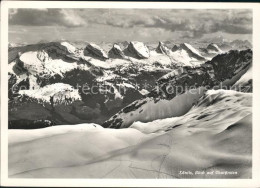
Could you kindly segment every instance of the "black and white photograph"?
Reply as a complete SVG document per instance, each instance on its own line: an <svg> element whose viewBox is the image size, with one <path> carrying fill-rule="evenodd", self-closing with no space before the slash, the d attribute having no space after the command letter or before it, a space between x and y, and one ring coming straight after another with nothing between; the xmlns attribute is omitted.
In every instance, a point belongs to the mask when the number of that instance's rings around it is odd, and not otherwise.
<svg viewBox="0 0 260 188"><path fill-rule="evenodd" d="M8 98L1 100L7 104L6 119L6 129L7 165L8 180L31 179L145 179L236 179L253 180L253 129L253 100L253 94L256 90L253 77L253 69L258 62L253 62L254 47L253 17L253 9L243 5L239 8L202 8L175 8L171 6L162 8L141 6L134 8L112 6L91 8L87 6L69 8L44 6L29 8L20 7L8 8L8 38L6 42L8 46L8 55L5 62L1 62L1 75L5 74L7 78L5 88ZM0 90L4 92L3 81Z"/></svg>

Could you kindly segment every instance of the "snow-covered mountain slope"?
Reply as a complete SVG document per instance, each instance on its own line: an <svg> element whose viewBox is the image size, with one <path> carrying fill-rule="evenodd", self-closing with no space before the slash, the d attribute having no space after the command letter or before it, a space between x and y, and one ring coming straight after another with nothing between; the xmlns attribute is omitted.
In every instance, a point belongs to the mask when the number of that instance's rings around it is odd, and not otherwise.
<svg viewBox="0 0 260 188"><path fill-rule="evenodd" d="M127 127L134 121L141 121L148 122L157 119L167 118L173 116L175 117L180 115L173 110L174 106L171 102L178 101L178 110L186 109L186 113L193 104L204 92L195 93L195 99L192 103L189 96L187 100L185 96L183 101L179 99L186 95L184 93L195 87L195 88L204 87L208 89L213 88L217 88L232 89L233 85L244 75L251 65L252 61L252 53L251 49L246 51L231 51L230 53L216 56L212 61L206 62L203 66L194 68L190 67L182 67L165 75L158 80L158 86L148 94L146 99L136 101L126 107L113 116L102 125L106 127L120 128ZM168 114L168 109L172 113Z"/></svg>
<svg viewBox="0 0 260 188"><path fill-rule="evenodd" d="M65 73L77 68L84 70L88 70L91 66L91 64L78 56L76 48L70 44L66 42L57 43L51 42L53 43L31 45L11 50L11 53L9 50L9 56L12 55L12 52L17 53L13 61L10 62L8 66L10 71L9 72L16 75L18 78L21 77L25 78L31 76L39 78L50 78L56 76L62 77Z"/></svg>
<svg viewBox="0 0 260 188"><path fill-rule="evenodd" d="M226 129L230 125L242 119L248 115L252 113L252 93L246 93L238 92L231 90L208 90L202 97L193 104L194 105L188 112L181 116L176 117L164 118L157 119L157 120L145 123L145 121L138 121L133 123L129 128L135 128L145 133L163 132L166 131L175 130L183 134L193 134L204 130L209 131L216 132L220 132ZM183 105L179 105L180 108ZM221 120L225 119L225 121ZM211 122L211 124L208 123Z"/></svg>
<svg viewBox="0 0 260 188"><path fill-rule="evenodd" d="M16 49L17 57L8 65L9 75L9 93L10 111L10 127L14 128L19 125L20 129L22 125L30 126L34 124L38 127L45 127L47 124L42 120L47 120L53 124L72 124L84 122L91 122L101 123L122 108L134 101L143 97L147 92L153 88L157 79L172 69L158 66L148 62L142 62L139 64L138 59L108 59L105 61L101 59L96 59L83 55L83 49L74 49L71 45L62 43L49 43L47 44L40 44L22 47ZM79 96L75 96L73 92L63 97L58 97L58 104L54 105L57 113L50 113L50 96L55 98L57 90L56 85L59 83L75 89L73 89ZM37 112L43 112L38 114L30 113L30 106L35 107ZM89 88L98 88L94 92L86 90L85 84ZM65 94L61 90L60 95ZM27 105L25 101L31 101ZM22 110L28 113L19 112ZM69 98L73 102L68 102ZM42 121L44 125L39 125ZM19 124L20 119L23 123ZM20 117L19 113L24 115ZM100 66L105 64L106 67ZM59 45L59 49L55 48ZM64 111L60 109L64 107ZM11 111L17 109L19 111Z"/></svg>
<svg viewBox="0 0 260 188"><path fill-rule="evenodd" d="M105 129L93 124L77 125L69 127L65 126L53 127L36 130L9 130L9 177L16 178L134 178L246 178L252 178L252 117L251 110L252 95L235 91L209 90L189 112L178 118L159 119L150 123L150 127L145 123L135 122L130 129ZM195 171L215 172L212 174L194 174ZM180 174L180 171L190 171L190 174Z"/></svg>
<svg viewBox="0 0 260 188"><path fill-rule="evenodd" d="M150 137L143 134L139 131L135 129L121 130L105 129L95 124L80 124L82 125L66 126L66 125L35 130L11 130L9 133L9 145L10 149L9 154L11 158L9 161L10 175L19 173L30 170L31 171L36 170L39 168L43 168L73 165L79 165L83 163L86 163L91 160L94 160L113 151L137 144L140 140L144 140ZM18 153L26 148L31 148L33 153L30 154L31 161L35 161L35 163L28 164L29 160L27 160L21 163L23 165L12 165L26 156L22 154L22 158L13 155L14 153ZM48 143L49 153L46 147L42 147L37 149L36 145L30 143L37 143L41 145L47 137L50 142ZM45 155L46 159L50 157L46 162L39 162L43 160L36 155L41 154ZM29 143L20 147L15 147L17 142L19 145L23 143ZM67 135L67 139L66 139L61 135ZM95 138L101 138L104 137L98 141ZM104 143L104 138L107 140ZM59 157L63 156L63 158Z"/></svg>
<svg viewBox="0 0 260 188"><path fill-rule="evenodd" d="M153 120L180 116L186 113L198 100L205 92L205 88L199 88L197 89L193 89L170 100L163 100L151 98L147 98L136 101L130 105L126 107L120 111L103 124L102 125L103 127L118 128L125 128L129 127L132 123L136 121L149 122Z"/></svg>
<svg viewBox="0 0 260 188"><path fill-rule="evenodd" d="M73 119L78 119L74 121L80 124L82 119L86 119L85 115L90 122L89 115L86 113L92 111L95 115L92 120L96 123L102 123L101 121L106 120L114 114L133 102L147 96L155 98L159 96L167 99L171 99L177 94L166 95L154 93L158 78L160 90L165 90L168 82L172 81L179 85L187 84L192 86L196 82L198 86L213 85L230 82L229 85L234 84L246 71L247 63L242 62L251 58L249 54L245 59L242 55L247 56L247 52L234 52L218 57L213 58L219 64L217 65L203 61L198 51L190 45L183 43L184 47L173 52L167 48L168 53L159 53L154 50L149 50L145 44L140 42L120 43L113 45L109 43L111 50L116 57L111 58L103 48L93 43L86 43L87 47L83 48L77 48L67 42L50 42L11 48L9 54L11 60L8 65L9 85L9 98L12 104L13 109L19 102L20 98L28 97L36 103L38 99L33 95L28 95L41 90L45 87L59 83L67 84L78 89L81 105L76 104L76 109L80 111L80 116L77 112L77 117L71 117L69 121L63 121L64 118L54 121L63 124L73 122ZM96 89L97 94L91 94L82 92L84 83L89 87L96 87L101 84L107 89ZM184 71L178 76L174 76L173 72L180 69L182 66ZM227 69L222 69L219 62L223 61ZM214 73L215 69L219 72L224 72L224 75ZM68 114L74 113L74 106L67 107L73 109ZM18 121L17 117L18 111L14 116L13 120ZM158 46L163 50L165 46L162 43ZM108 93L104 92L110 88L112 92ZM241 57L236 64L235 61L238 57ZM64 100L59 103L63 103L69 104ZM224 77L228 80L219 80ZM24 91L19 92L22 86ZM231 69L235 67L236 73ZM51 116L48 120L53 121ZM130 56L126 55L131 51ZM46 117L44 116L38 118L41 119ZM234 62L229 65L229 61ZM47 110L41 108L40 111ZM88 54L83 53L87 50ZM103 118L97 118L96 115ZM45 103L49 103L45 99ZM68 105L74 105L74 101L73 103Z"/></svg>

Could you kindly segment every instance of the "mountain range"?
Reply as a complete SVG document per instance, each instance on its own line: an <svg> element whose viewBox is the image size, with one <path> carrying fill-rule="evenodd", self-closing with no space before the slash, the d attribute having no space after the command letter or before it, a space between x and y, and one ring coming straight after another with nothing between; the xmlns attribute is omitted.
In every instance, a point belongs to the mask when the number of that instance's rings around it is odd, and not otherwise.
<svg viewBox="0 0 260 188"><path fill-rule="evenodd" d="M201 45L185 43L159 42L155 46L136 41L98 44L91 42L81 42L79 46L67 41L43 42L29 45L10 45L8 61L8 124L9 128L8 169L9 177L20 178L160 178L252 178L252 94L253 90L252 67L252 48L245 42L236 41L228 44L224 42L222 44L210 43Z"/></svg>

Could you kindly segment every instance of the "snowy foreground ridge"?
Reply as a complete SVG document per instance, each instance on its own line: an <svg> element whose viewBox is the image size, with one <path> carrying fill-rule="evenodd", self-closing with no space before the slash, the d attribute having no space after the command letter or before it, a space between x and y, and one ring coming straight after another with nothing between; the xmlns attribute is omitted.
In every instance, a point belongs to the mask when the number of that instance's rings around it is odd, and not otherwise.
<svg viewBox="0 0 260 188"><path fill-rule="evenodd" d="M252 94L225 90L208 90L196 100L191 109L179 116L158 119L148 122L136 121L131 124L129 128L121 129L114 129L104 128L96 124L82 124L71 126L67 125L31 130L9 130L9 177L16 178L251 178L252 154L252 127L251 118ZM194 174L195 171L214 171L214 174ZM168 108L166 103L160 108ZM177 107L182 107L183 103L179 103ZM186 170L186 174L179 173Z"/></svg>

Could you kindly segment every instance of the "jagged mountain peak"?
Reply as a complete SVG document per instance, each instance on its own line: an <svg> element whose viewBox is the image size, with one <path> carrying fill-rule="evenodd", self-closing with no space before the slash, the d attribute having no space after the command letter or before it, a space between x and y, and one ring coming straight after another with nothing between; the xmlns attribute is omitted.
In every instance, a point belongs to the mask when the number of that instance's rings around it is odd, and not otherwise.
<svg viewBox="0 0 260 188"><path fill-rule="evenodd" d="M126 50L126 54L128 50L128 54L133 57L140 59L146 59L150 57L150 51L147 47L143 42L135 41L131 41L128 46Z"/></svg>
<svg viewBox="0 0 260 188"><path fill-rule="evenodd" d="M119 44L115 43L111 49L108 53L109 58L125 58L125 56L122 49L121 48Z"/></svg>
<svg viewBox="0 0 260 188"><path fill-rule="evenodd" d="M163 42L159 41L159 43L156 49L156 52L159 53L167 55L171 52L169 52L170 50L168 48Z"/></svg>
<svg viewBox="0 0 260 188"><path fill-rule="evenodd" d="M173 53L174 52L178 50L180 48L176 45L175 44L172 48Z"/></svg>
<svg viewBox="0 0 260 188"><path fill-rule="evenodd" d="M101 47L96 44L92 42L91 42L87 44L84 50L84 55L87 56L91 56L104 60L108 59L108 55L107 54Z"/></svg>
<svg viewBox="0 0 260 188"><path fill-rule="evenodd" d="M202 61L206 60L206 58L201 55L200 52L191 45L187 43L182 43L179 48L186 51L189 55L189 56Z"/></svg>

